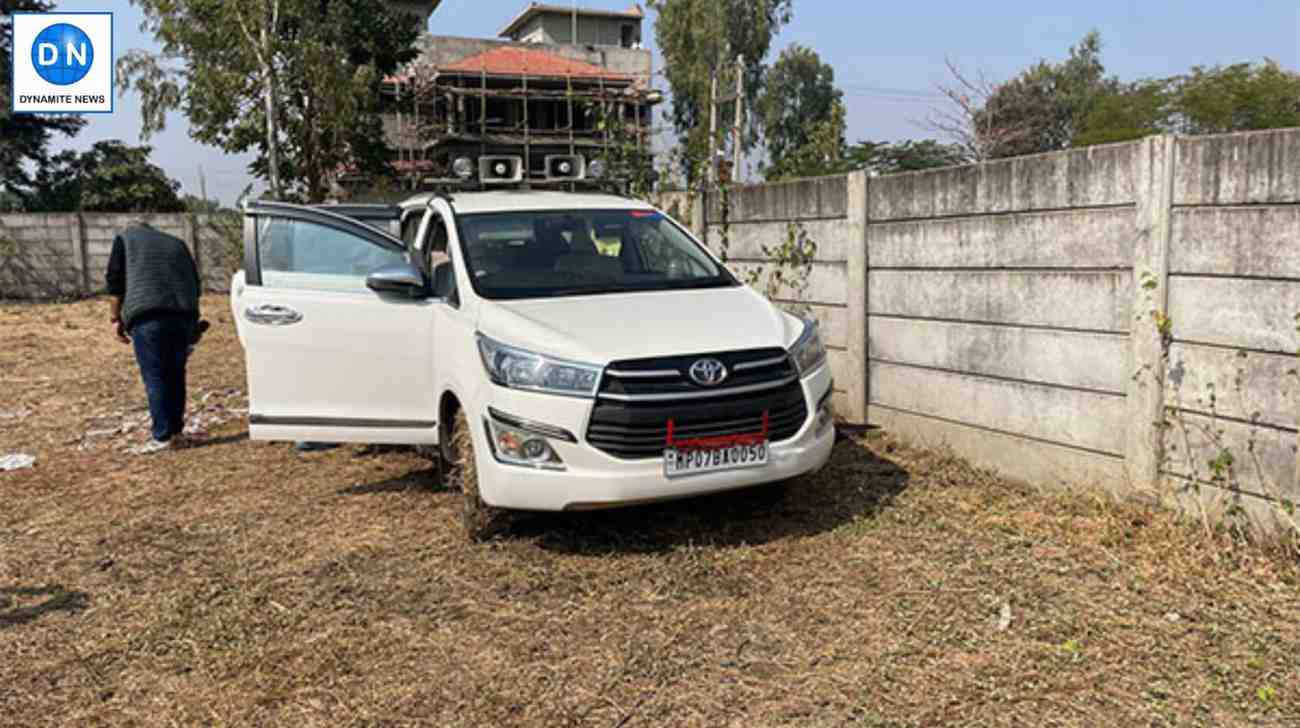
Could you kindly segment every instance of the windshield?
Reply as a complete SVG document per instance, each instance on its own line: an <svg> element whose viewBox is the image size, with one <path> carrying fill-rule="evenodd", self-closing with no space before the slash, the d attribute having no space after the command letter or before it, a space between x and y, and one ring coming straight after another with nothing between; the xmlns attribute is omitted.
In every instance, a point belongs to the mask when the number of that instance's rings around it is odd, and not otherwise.
<svg viewBox="0 0 1300 728"><path fill-rule="evenodd" d="M490 299L534 298L641 291L657 291L738 285L734 278L718 265L701 248L663 214L646 210L602 210L560 211L539 211L463 215L459 220L460 237L470 275L479 294Z"/></svg>

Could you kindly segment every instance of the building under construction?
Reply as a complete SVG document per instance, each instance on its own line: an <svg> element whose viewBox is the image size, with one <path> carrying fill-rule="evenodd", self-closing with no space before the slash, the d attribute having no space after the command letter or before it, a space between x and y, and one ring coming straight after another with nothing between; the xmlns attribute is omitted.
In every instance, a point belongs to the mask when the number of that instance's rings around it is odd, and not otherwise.
<svg viewBox="0 0 1300 728"><path fill-rule="evenodd" d="M399 153L393 164L408 188L451 176L451 164L456 158L514 154L523 157L530 175L544 176L546 156L580 154L588 159L625 160L631 155L649 163L653 106L663 99L651 86L651 54L640 47L642 11L636 6L626 11L583 10L534 4L522 11L501 33L505 41L438 36L425 37L421 56L399 75L386 79L385 87L390 106L385 121L391 143Z"/></svg>

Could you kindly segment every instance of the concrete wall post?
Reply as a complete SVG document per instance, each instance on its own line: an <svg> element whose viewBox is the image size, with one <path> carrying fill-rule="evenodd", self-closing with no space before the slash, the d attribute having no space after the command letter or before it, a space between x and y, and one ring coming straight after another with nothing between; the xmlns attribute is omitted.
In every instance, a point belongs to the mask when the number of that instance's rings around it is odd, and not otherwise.
<svg viewBox="0 0 1300 728"><path fill-rule="evenodd" d="M869 200L868 191L869 179L866 171L857 171L847 175L847 210L849 237L846 253L847 263L847 349L855 376L850 381L842 383L849 405L849 411L838 413L846 421L856 424L867 424L870 385L867 357L868 347L868 319L867 302L869 223L868 208Z"/></svg>
<svg viewBox="0 0 1300 728"><path fill-rule="evenodd" d="M78 274L79 293L83 295L91 295L94 291L88 261L88 244L83 214L79 211L67 217L69 238L73 254L73 264Z"/></svg>
<svg viewBox="0 0 1300 728"><path fill-rule="evenodd" d="M709 200L706 190L701 190L691 199L691 225L695 233L703 242L708 243L708 210Z"/></svg>
<svg viewBox="0 0 1300 728"><path fill-rule="evenodd" d="M205 281L205 268L200 237L200 227L196 213L184 213L185 231L191 250L200 281Z"/></svg>
<svg viewBox="0 0 1300 728"><path fill-rule="evenodd" d="M1134 239L1133 276L1133 319L1130 336L1130 370L1132 375L1127 386L1127 404L1126 471L1132 488L1143 490L1154 487L1159 480L1164 454L1164 379L1166 375L1161 333L1157 315L1167 315L1169 295L1169 249L1172 217L1175 155L1176 148L1173 136L1152 136L1142 141L1135 156L1136 227Z"/></svg>

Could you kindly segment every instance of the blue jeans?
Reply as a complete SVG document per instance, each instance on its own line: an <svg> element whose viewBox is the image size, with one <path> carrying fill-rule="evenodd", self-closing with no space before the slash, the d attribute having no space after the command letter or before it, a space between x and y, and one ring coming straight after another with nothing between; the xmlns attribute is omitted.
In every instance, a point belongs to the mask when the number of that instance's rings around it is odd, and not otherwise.
<svg viewBox="0 0 1300 728"><path fill-rule="evenodd" d="M146 392L152 421L152 435L155 440L167 441L183 430L186 405L186 363L195 322L192 316L167 314L149 317L133 324L130 334Z"/></svg>

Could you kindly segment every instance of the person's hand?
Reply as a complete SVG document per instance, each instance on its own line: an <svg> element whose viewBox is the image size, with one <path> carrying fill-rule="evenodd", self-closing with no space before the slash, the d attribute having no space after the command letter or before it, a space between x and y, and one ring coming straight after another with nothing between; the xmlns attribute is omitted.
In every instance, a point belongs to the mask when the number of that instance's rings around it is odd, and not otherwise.
<svg viewBox="0 0 1300 728"><path fill-rule="evenodd" d="M112 322L114 326L116 338L123 344L127 344L131 343L131 340L127 334L124 323L119 319Z"/></svg>

